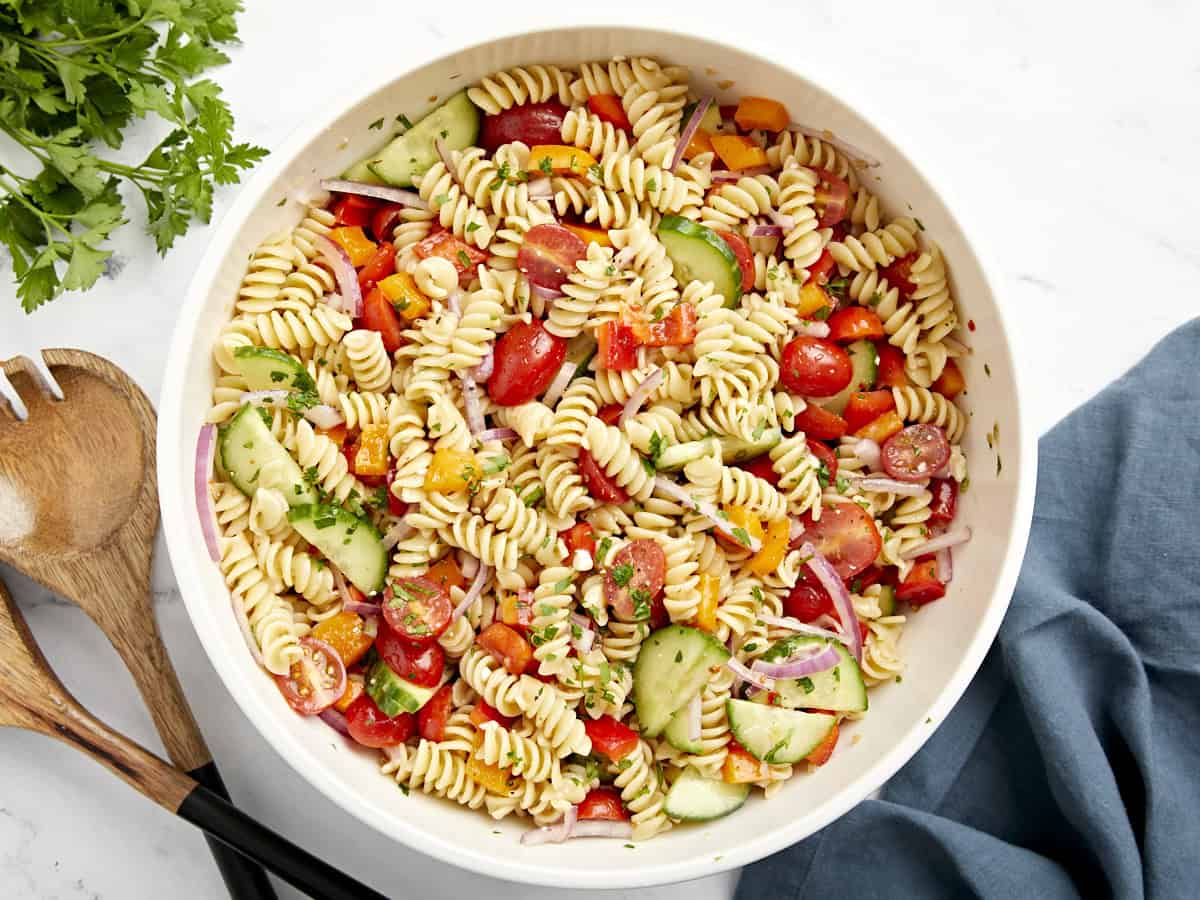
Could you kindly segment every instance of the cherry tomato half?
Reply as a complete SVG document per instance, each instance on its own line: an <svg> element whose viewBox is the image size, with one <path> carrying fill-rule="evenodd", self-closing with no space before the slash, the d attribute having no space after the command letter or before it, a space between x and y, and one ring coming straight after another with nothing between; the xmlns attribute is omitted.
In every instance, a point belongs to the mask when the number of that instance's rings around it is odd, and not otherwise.
<svg viewBox="0 0 1200 900"><path fill-rule="evenodd" d="M403 326L395 309L379 287L373 285L365 295L361 323L364 328L380 333L385 349L390 355L404 345Z"/></svg>
<svg viewBox="0 0 1200 900"><path fill-rule="evenodd" d="M849 384L853 376L853 367L846 351L830 340L801 335L788 343L784 348L780 370L780 380L787 389L807 396L828 397L837 394Z"/></svg>
<svg viewBox="0 0 1200 900"><path fill-rule="evenodd" d="M599 502L621 504L627 502L629 498L627 493L611 478L604 471L587 450L580 448L577 463L580 475L591 497Z"/></svg>
<svg viewBox="0 0 1200 900"><path fill-rule="evenodd" d="M419 644L434 641L447 629L453 609L448 591L432 579L422 576L399 579L386 587L382 604L383 615L387 624L397 635L414 644Z"/></svg>
<svg viewBox="0 0 1200 900"><path fill-rule="evenodd" d="M882 274L890 286L897 288L902 298L906 300L910 299L917 286L911 279L911 268L917 257L917 252L915 252L897 258L890 264L882 269Z"/></svg>
<svg viewBox="0 0 1200 900"><path fill-rule="evenodd" d="M631 124L623 107L620 97L614 94L596 94L588 97L587 103L589 110L603 121L613 125L615 127L627 131L631 130Z"/></svg>
<svg viewBox="0 0 1200 900"><path fill-rule="evenodd" d="M315 715L330 707L339 700L345 691L347 676L345 665L335 650L323 641L307 636L300 640L301 658L291 665L288 675L276 675L275 680L286 701L297 712L303 715Z"/></svg>
<svg viewBox="0 0 1200 900"><path fill-rule="evenodd" d="M801 541L811 543L818 553L824 556L843 580L851 578L871 565L879 555L882 544L880 535L871 516L855 503L835 503L824 506L818 521L814 521L809 513L799 517L804 530Z"/></svg>
<svg viewBox="0 0 1200 900"><path fill-rule="evenodd" d="M847 182L829 170L819 168L814 170L820 179L815 192L814 207L818 214L818 224L822 227L834 226L844 219L848 208L850 189Z"/></svg>
<svg viewBox="0 0 1200 900"><path fill-rule="evenodd" d="M613 403L600 408L595 416L608 425L616 425L623 410L622 404Z"/></svg>
<svg viewBox="0 0 1200 900"><path fill-rule="evenodd" d="M469 718L475 724L480 726L488 722L495 722L505 728L509 728L514 724L515 719L503 715L481 698L476 701Z"/></svg>
<svg viewBox="0 0 1200 900"><path fill-rule="evenodd" d="M830 332L827 339L840 343L861 340L871 340L883 338L884 332L881 320L874 311L860 306L847 306L836 311L828 318Z"/></svg>
<svg viewBox="0 0 1200 900"><path fill-rule="evenodd" d="M876 388L906 387L909 383L905 368L905 355L899 348L883 341L876 341L875 344L878 361L876 380Z"/></svg>
<svg viewBox="0 0 1200 900"><path fill-rule="evenodd" d="M773 469L773 463L768 454L763 454L748 461L737 463L738 467L768 482L773 486L778 486L781 476Z"/></svg>
<svg viewBox="0 0 1200 900"><path fill-rule="evenodd" d="M741 290L747 293L753 289L755 281L755 269L753 253L747 241L738 234L728 231L718 231L717 234L721 237L734 253L742 274Z"/></svg>
<svg viewBox="0 0 1200 900"><path fill-rule="evenodd" d="M584 718L585 730L592 744L592 751L613 761L621 760L638 748L638 734L612 716L606 714L594 719Z"/></svg>
<svg viewBox="0 0 1200 900"><path fill-rule="evenodd" d="M410 713L403 713L393 718L387 717L378 707L368 694L363 693L346 711L346 721L351 738L363 746L376 749L399 745L413 735L415 728L415 717Z"/></svg>
<svg viewBox="0 0 1200 900"><path fill-rule="evenodd" d="M578 820L593 820L628 821L631 817L622 804L620 793L616 788L609 786L602 786L591 789L578 806Z"/></svg>
<svg viewBox="0 0 1200 900"><path fill-rule="evenodd" d="M558 291L567 280L569 274L575 269L576 263L587 256L587 245L577 234L557 223L547 223L530 228L524 236L517 258L518 267L533 285Z"/></svg>
<svg viewBox="0 0 1200 900"><path fill-rule="evenodd" d="M827 479L826 485L835 484L838 471L838 460L832 449L819 440L811 440L807 442L809 449L825 467Z"/></svg>
<svg viewBox="0 0 1200 900"><path fill-rule="evenodd" d="M929 489L932 493L929 523L947 525L955 518L959 488L958 482L948 478L937 478L930 482Z"/></svg>
<svg viewBox="0 0 1200 900"><path fill-rule="evenodd" d="M360 289L364 295L372 289L378 281L395 272L395 248L391 243L386 241L378 244L375 252L372 256L358 271L358 277Z"/></svg>
<svg viewBox="0 0 1200 900"><path fill-rule="evenodd" d="M559 535L563 540L569 555L573 557L576 552L582 550L594 558L596 550L595 530L589 522L579 522Z"/></svg>
<svg viewBox="0 0 1200 900"><path fill-rule="evenodd" d="M567 341L549 333L539 319L528 323L518 323L504 333L496 343L494 353L494 370L487 383L488 394L493 401L502 406L515 406L528 402L544 392L560 369L565 357Z"/></svg>
<svg viewBox="0 0 1200 900"><path fill-rule="evenodd" d="M379 655L392 671L405 680L422 687L432 687L438 684L442 677L445 665L445 658L441 646L435 641L419 646L412 644L397 634L385 624L379 630L375 643L375 648Z"/></svg>
<svg viewBox="0 0 1200 900"><path fill-rule="evenodd" d="M503 145L518 140L530 147L540 144L561 144L561 128L568 109L564 105L555 101L540 103L519 105L496 114L484 117L481 134L481 144L490 154Z"/></svg>
<svg viewBox="0 0 1200 900"><path fill-rule="evenodd" d="M442 686L426 704L422 706L417 715L417 724L420 737L428 741L439 742L445 739L445 727L453 707L452 684L447 684Z"/></svg>
<svg viewBox="0 0 1200 900"><path fill-rule="evenodd" d="M832 598L822 586L801 582L794 587L785 600L783 606L785 615L793 617L804 623L812 622L824 614L832 614L834 610Z"/></svg>
<svg viewBox="0 0 1200 900"><path fill-rule="evenodd" d="M815 281L816 284L821 285L826 284L835 265L835 261L830 251L826 248L822 252L819 258L808 270L808 277L806 281Z"/></svg>
<svg viewBox="0 0 1200 900"><path fill-rule="evenodd" d="M516 630L500 622L495 622L490 625L477 636L476 641L481 647L489 652L510 674L519 675L525 671L533 657L533 649L527 640Z"/></svg>
<svg viewBox="0 0 1200 900"><path fill-rule="evenodd" d="M663 589L665 582L666 558L662 548L655 540L640 538L627 544L613 556L605 576L604 593L606 602L613 607L614 615L620 620L628 622L653 619L654 605Z"/></svg>
<svg viewBox="0 0 1200 900"><path fill-rule="evenodd" d="M881 447L881 461L884 469L891 478L906 482L918 482L931 477L946 465L950 457L951 449L943 429L933 424L914 424L906 427L886 440Z"/></svg>
<svg viewBox="0 0 1200 900"><path fill-rule="evenodd" d="M914 606L921 606L945 596L945 585L937 578L937 564L934 555L926 555L916 559L909 573L896 589L896 599Z"/></svg>
<svg viewBox="0 0 1200 900"><path fill-rule="evenodd" d="M389 203L378 208L372 216L370 224L371 231L377 241L388 242L392 240L394 228L400 223L401 210L405 208L400 204Z"/></svg>
<svg viewBox="0 0 1200 900"><path fill-rule="evenodd" d="M845 421L839 416L813 403L809 403L803 410L795 415L794 419L795 429L803 433L809 438L819 440L835 440L846 434L848 429Z"/></svg>
<svg viewBox="0 0 1200 900"><path fill-rule="evenodd" d="M843 413L843 417L850 432L856 432L863 427L888 411L895 409L895 403L891 390L877 390L873 391L858 391L851 394Z"/></svg>

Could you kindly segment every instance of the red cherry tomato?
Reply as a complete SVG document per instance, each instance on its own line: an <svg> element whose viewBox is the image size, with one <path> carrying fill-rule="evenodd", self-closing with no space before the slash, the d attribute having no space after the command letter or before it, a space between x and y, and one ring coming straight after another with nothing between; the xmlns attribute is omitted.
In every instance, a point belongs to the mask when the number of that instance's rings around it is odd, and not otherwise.
<svg viewBox="0 0 1200 900"><path fill-rule="evenodd" d="M624 323L613 320L604 323L595 330L598 344L597 357L600 368L617 371L628 371L637 367L637 350L639 341L633 327Z"/></svg>
<svg viewBox="0 0 1200 900"><path fill-rule="evenodd" d="M482 725L489 721L499 723L502 727L509 728L514 724L515 719L504 716L480 698L476 700L475 705L470 715L470 720L477 725Z"/></svg>
<svg viewBox="0 0 1200 900"><path fill-rule="evenodd" d="M387 624L397 635L414 644L420 644L434 641L447 629L453 610L448 591L431 579L423 576L398 579L385 589L382 605L383 617Z"/></svg>
<svg viewBox="0 0 1200 900"><path fill-rule="evenodd" d="M885 413L896 408L891 390L877 390L855 392L851 394L842 415L846 422L848 431L855 432Z"/></svg>
<svg viewBox="0 0 1200 900"><path fill-rule="evenodd" d="M305 637L300 640L301 658L291 665L288 675L276 675L275 680L286 701L297 712L303 715L315 715L330 707L345 693L347 677L346 668L337 652L327 643L311 637Z"/></svg>
<svg viewBox="0 0 1200 900"><path fill-rule="evenodd" d="M614 762L624 758L637 749L639 740L638 734L612 716L606 714L594 719L584 718L585 730L592 743L592 751Z"/></svg>
<svg viewBox="0 0 1200 900"><path fill-rule="evenodd" d="M494 370L487 382L488 394L495 403L505 406L516 406L528 402L544 392L560 369L565 357L567 341L549 333L539 319L528 323L519 322L502 335L496 343L494 353Z"/></svg>
<svg viewBox="0 0 1200 900"><path fill-rule="evenodd" d="M830 331L828 339L838 343L862 340L871 340L883 338L884 332L881 320L874 311L860 306L847 306L834 312L828 319Z"/></svg>
<svg viewBox="0 0 1200 900"><path fill-rule="evenodd" d="M337 195L332 210L336 220L336 226L364 226L369 225L373 214L380 201L359 195L349 194Z"/></svg>
<svg viewBox="0 0 1200 900"><path fill-rule="evenodd" d="M931 424L910 425L888 438L881 447L881 461L884 469L890 477L900 481L917 482L931 477L945 466L950 457L950 445L942 428Z"/></svg>
<svg viewBox="0 0 1200 900"><path fill-rule="evenodd" d="M696 307L689 303L679 303L661 321L649 323L647 327L647 334L641 343L650 347L687 346L694 342L698 327L698 318Z"/></svg>
<svg viewBox="0 0 1200 900"><path fill-rule="evenodd" d="M916 559L909 573L896 589L896 599L914 606L921 606L939 599L945 595L945 585L938 579L936 559L933 555L926 555Z"/></svg>
<svg viewBox="0 0 1200 900"><path fill-rule="evenodd" d="M533 657L533 649L527 640L516 630L500 622L495 622L482 631L476 638L476 642L493 656L510 674L519 675L525 671Z"/></svg>
<svg viewBox="0 0 1200 900"><path fill-rule="evenodd" d="M902 298L906 300L910 299L917 286L911 279L911 268L917 257L917 251L904 256L898 257L890 264L882 269L882 275L887 281L889 285L898 289Z"/></svg>
<svg viewBox="0 0 1200 900"><path fill-rule="evenodd" d="M744 293L753 290L755 280L755 269L753 253L747 241L738 234L728 231L718 231L717 234L721 237L734 253L742 274L741 288Z"/></svg>
<svg viewBox="0 0 1200 900"><path fill-rule="evenodd" d="M597 417L606 424L615 426L623 410L623 405L614 403L600 408L597 413Z"/></svg>
<svg viewBox="0 0 1200 900"><path fill-rule="evenodd" d="M591 789L578 806L578 820L628 821L631 817L622 804L620 793L616 788L608 786L602 786Z"/></svg>
<svg viewBox="0 0 1200 900"><path fill-rule="evenodd" d="M832 255L826 247L822 252L819 258L808 270L808 280L813 280L820 285L827 283L829 276L835 265L835 261Z"/></svg>
<svg viewBox="0 0 1200 900"><path fill-rule="evenodd" d="M905 371L905 357L903 352L896 347L883 341L876 341L875 344L878 361L876 380L876 387L904 387L908 385L909 381Z"/></svg>
<svg viewBox="0 0 1200 900"><path fill-rule="evenodd" d="M379 655L392 671L400 677L418 686L427 687L436 686L441 680L445 665L445 658L441 646L435 641L418 646L407 641L385 624L379 631L375 643L375 648Z"/></svg>
<svg viewBox="0 0 1200 900"><path fill-rule="evenodd" d="M625 545L612 558L605 576L604 593L606 602L612 606L616 617L620 620L628 622L652 619L653 606L663 589L665 582L666 559L663 549L655 540L640 538Z"/></svg>
<svg viewBox="0 0 1200 900"><path fill-rule="evenodd" d="M930 482L929 489L932 493L929 523L947 525L955 518L959 488L958 482L948 478L937 478Z"/></svg>
<svg viewBox="0 0 1200 900"><path fill-rule="evenodd" d="M818 224L822 227L834 226L844 219L848 208L850 189L848 183L828 169L814 169L820 180L815 192L814 207L818 214Z"/></svg>
<svg viewBox="0 0 1200 900"><path fill-rule="evenodd" d="M849 384L853 376L853 367L846 351L829 340L802 335L793 339L784 347L780 370L780 380L787 389L807 396L828 397L837 394Z"/></svg>
<svg viewBox="0 0 1200 900"><path fill-rule="evenodd" d="M832 598L823 587L800 581L792 590L784 602L783 607L785 614L806 623L814 621L823 614L832 614L834 610Z"/></svg>
<svg viewBox="0 0 1200 900"><path fill-rule="evenodd" d="M484 116L481 134L481 145L491 154L502 145L518 140L530 147L541 144L562 144L561 128L568 109L563 104L553 101L541 103L520 105L493 115Z"/></svg>
<svg viewBox="0 0 1200 900"><path fill-rule="evenodd" d="M827 478L826 484L835 484L838 471L838 461L834 452L825 444L818 440L811 440L807 442L810 450L825 467Z"/></svg>
<svg viewBox="0 0 1200 900"><path fill-rule="evenodd" d="M377 209L372 216L370 224L371 231L377 241L388 242L392 241L394 228L400 223L400 213L404 207L399 204L385 204Z"/></svg>
<svg viewBox="0 0 1200 900"><path fill-rule="evenodd" d="M399 745L411 737L415 729L415 717L410 713L403 713L393 718L389 718L380 710L371 697L364 693L346 711L346 720L350 736L358 743L366 747L377 749Z"/></svg>
<svg viewBox="0 0 1200 900"><path fill-rule="evenodd" d="M601 119L617 128L628 131L632 128L620 98L613 94L596 94L588 97L587 103L589 110Z"/></svg>
<svg viewBox="0 0 1200 900"><path fill-rule="evenodd" d="M385 348L389 353L393 353L404 345L403 326L395 309L380 289L373 285L364 298L363 313L361 319L362 327L380 334Z"/></svg>
<svg viewBox="0 0 1200 900"><path fill-rule="evenodd" d="M436 257L445 259L453 264L462 279L463 275L474 272L476 266L486 261L488 257L486 253L454 236L451 232L443 230L433 232L414 246L414 251L420 259Z"/></svg>
<svg viewBox="0 0 1200 900"><path fill-rule="evenodd" d="M596 550L596 544L594 528L589 522L579 522L559 535L563 540L569 555L573 556L577 551L583 550L594 558Z"/></svg>
<svg viewBox="0 0 1200 900"><path fill-rule="evenodd" d="M766 453L751 460L738 463L738 467L768 482L773 486L777 486L781 477L774 469L772 461Z"/></svg>
<svg viewBox="0 0 1200 900"><path fill-rule="evenodd" d="M417 724L420 737L428 741L439 742L445 739L445 727L453 707L452 684L445 684L434 695L419 711L417 715Z"/></svg>
<svg viewBox="0 0 1200 900"><path fill-rule="evenodd" d="M808 512L799 519L805 530L799 541L811 543L818 553L825 557L843 580L851 578L871 565L878 557L882 544L880 535L871 516L855 503L837 503L824 506L818 521L814 521Z"/></svg>
<svg viewBox="0 0 1200 900"><path fill-rule="evenodd" d="M391 515L398 518L403 516L408 512L409 504L395 495L392 490L392 486L395 476L395 468L394 463L390 466L385 482L388 490L388 510Z"/></svg>
<svg viewBox="0 0 1200 900"><path fill-rule="evenodd" d="M575 269L576 263L587 256L587 245L577 234L559 224L550 223L534 226L524 235L517 259L518 267L533 285L558 291L566 281L569 274Z"/></svg>
<svg viewBox="0 0 1200 900"><path fill-rule="evenodd" d="M804 410L794 416L795 430L802 432L809 438L819 440L836 440L847 433L846 423L841 417L822 408L810 402Z"/></svg>
<svg viewBox="0 0 1200 900"><path fill-rule="evenodd" d="M358 271L358 277L360 288L365 297L378 281L394 273L395 269L395 248L390 242L383 242L378 245L374 254Z"/></svg>
<svg viewBox="0 0 1200 900"><path fill-rule="evenodd" d="M611 478L604 471L587 450L580 448L577 462L579 472L584 484L592 498L600 502L620 504L627 502L629 498L627 493Z"/></svg>

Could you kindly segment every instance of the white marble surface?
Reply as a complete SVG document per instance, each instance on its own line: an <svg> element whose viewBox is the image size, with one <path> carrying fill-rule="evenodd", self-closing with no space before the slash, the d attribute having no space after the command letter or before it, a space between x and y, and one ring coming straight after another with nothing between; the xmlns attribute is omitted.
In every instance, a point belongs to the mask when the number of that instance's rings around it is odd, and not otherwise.
<svg viewBox="0 0 1200 900"><path fill-rule="evenodd" d="M915 133L926 134L923 160L960 201L962 214L997 265L1001 300L1013 307L1018 351L1031 378L1033 422L1042 431L1132 364L1162 335L1194 314L1200 239L1195 224L1200 172L1193 162L1200 147L1200 56L1195 49L1200 6L1161 0L1132 14L1061 0L1028 6L998 3L845 4L836 0L811 0L803 4L769 2L763 26L798 68L810 56L860 94L870 90ZM37 736L0 731L0 894L9 899L78 898L222 897L222 885L197 833L136 795L88 760ZM449 869L378 836L327 802L278 759L227 696L193 634L160 546L154 582L161 623L176 666L233 793L244 807L291 838L396 896L550 898L572 892L524 888ZM309 109L338 101L338 86L348 75L342 60L392 54L402 63L404 41L454 38L457 23L498 14L494 3L420 4L403 16L394 2L252 2L240 21L244 45L218 76L235 108L240 136L273 147ZM112 358L156 399L178 300L209 234L195 229L164 262L134 223L121 238L119 275L87 295L64 298L30 318L19 313L6 270L0 280L0 358L46 345L83 347ZM78 611L0 566L61 678L101 717L152 748L161 749L129 678L101 636ZM649 900L715 900L732 895L733 875L635 893ZM729 3L695 2L690 17L715 34L733 11ZM643 3L608 4L615 21L636 22ZM217 218L235 194L228 189L217 198Z"/></svg>

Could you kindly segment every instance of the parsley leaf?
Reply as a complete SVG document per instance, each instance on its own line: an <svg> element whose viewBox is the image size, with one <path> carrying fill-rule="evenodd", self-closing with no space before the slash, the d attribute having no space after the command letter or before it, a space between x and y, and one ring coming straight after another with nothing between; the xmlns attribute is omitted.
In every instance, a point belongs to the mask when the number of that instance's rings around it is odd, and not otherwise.
<svg viewBox="0 0 1200 900"><path fill-rule="evenodd" d="M614 581L618 586L623 587L628 585L634 573L634 567L629 563L621 563L613 568L610 573Z"/></svg>

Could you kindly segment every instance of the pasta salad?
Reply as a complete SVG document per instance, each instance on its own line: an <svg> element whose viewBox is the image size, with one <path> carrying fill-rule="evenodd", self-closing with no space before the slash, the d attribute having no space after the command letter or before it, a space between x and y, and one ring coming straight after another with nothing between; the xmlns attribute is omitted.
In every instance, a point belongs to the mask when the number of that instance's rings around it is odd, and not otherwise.
<svg viewBox="0 0 1200 900"><path fill-rule="evenodd" d="M871 190L877 162L830 134L796 124L781 101L750 95L721 103L689 85L688 70L640 57L569 66L533 65L496 73L442 102L339 177L291 230L270 236L255 250L213 354L219 373L197 453L196 494L209 552L222 571L250 651L297 714L315 716L380 757L381 772L404 789L438 795L492 815L529 817L528 844L592 835L645 840L677 824L733 813L757 786L769 796L792 775L831 761L844 723L868 714L870 687L900 677L905 610L941 599L952 576L951 548L970 537L954 514L966 481L959 359L966 351L941 250L914 216L891 216Z"/></svg>

